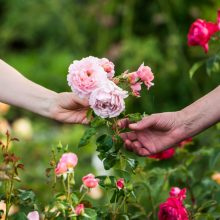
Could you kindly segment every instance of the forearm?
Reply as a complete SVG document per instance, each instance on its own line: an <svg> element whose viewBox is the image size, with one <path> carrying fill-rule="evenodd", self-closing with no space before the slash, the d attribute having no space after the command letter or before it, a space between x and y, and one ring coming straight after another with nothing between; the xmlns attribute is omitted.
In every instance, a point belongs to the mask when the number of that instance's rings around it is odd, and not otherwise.
<svg viewBox="0 0 220 220"><path fill-rule="evenodd" d="M4 62L5 61L0 60L0 101L5 103L23 108L44 116L49 117L49 109L51 97L53 97L56 93L43 87L36 84L27 79L16 70Z"/></svg>
<svg viewBox="0 0 220 220"><path fill-rule="evenodd" d="M181 112L183 118L184 128L184 132L189 138L189 136L193 136L199 133L218 122L220 122L220 86L218 86L218 87L206 95L190 105L183 109Z"/></svg>

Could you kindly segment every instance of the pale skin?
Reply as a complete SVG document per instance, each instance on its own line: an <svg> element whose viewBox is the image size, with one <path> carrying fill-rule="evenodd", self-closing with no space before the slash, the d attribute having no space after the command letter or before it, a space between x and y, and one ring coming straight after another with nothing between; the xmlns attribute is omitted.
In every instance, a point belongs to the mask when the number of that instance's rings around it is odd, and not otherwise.
<svg viewBox="0 0 220 220"><path fill-rule="evenodd" d="M163 113L153 114L144 118L140 121L132 124L126 119L120 120L119 125L123 128L128 127L132 131L120 134L123 140L124 140L125 146L128 150L132 151L141 156L148 156L157 153L174 146L180 142L188 138L196 135L218 122L220 122L220 85L212 91L195 102L183 109L179 111L173 112L167 112Z"/></svg>
<svg viewBox="0 0 220 220"><path fill-rule="evenodd" d="M75 123L86 124L88 123L86 115L88 108L88 101L81 99L73 93L69 92L57 93L41 86L31 81L26 78L20 73L15 69L6 63L2 60L0 60L0 102L15 106L20 107L38 114L42 116L46 117L65 123Z"/></svg>

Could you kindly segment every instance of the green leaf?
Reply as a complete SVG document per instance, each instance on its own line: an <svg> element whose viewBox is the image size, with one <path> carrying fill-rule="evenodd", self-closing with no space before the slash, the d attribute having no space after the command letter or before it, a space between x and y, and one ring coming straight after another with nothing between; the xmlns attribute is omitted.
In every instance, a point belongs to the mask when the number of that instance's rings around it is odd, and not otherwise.
<svg viewBox="0 0 220 220"><path fill-rule="evenodd" d="M100 127L106 124L106 120L100 117L95 117L91 122L91 126L95 128Z"/></svg>
<svg viewBox="0 0 220 220"><path fill-rule="evenodd" d="M126 160L129 166L132 170L133 172L135 170L138 165L138 161L134 159L130 158L126 158Z"/></svg>
<svg viewBox="0 0 220 220"><path fill-rule="evenodd" d="M111 136L109 135L103 134L105 135L101 135L96 141L97 149L98 152L106 152L110 150L113 146L114 143Z"/></svg>
<svg viewBox="0 0 220 220"><path fill-rule="evenodd" d="M214 200L208 200L210 201L205 201L198 210L200 212L203 210L217 205L217 202Z"/></svg>
<svg viewBox="0 0 220 220"><path fill-rule="evenodd" d="M117 154L111 153L112 154L108 154L104 160L103 163L105 170L108 170L114 166L118 160Z"/></svg>
<svg viewBox="0 0 220 220"><path fill-rule="evenodd" d="M89 142L92 136L96 134L96 129L94 128L87 128L84 133L83 137L81 138L78 146L79 148L87 145Z"/></svg>
<svg viewBox="0 0 220 220"><path fill-rule="evenodd" d="M189 73L189 74L191 80L197 70L204 64L204 61L200 61L195 63L194 63L192 67L190 68Z"/></svg>
<svg viewBox="0 0 220 220"><path fill-rule="evenodd" d="M9 218L12 220L27 220L26 214L22 212L18 212L20 213L17 213Z"/></svg>
<svg viewBox="0 0 220 220"><path fill-rule="evenodd" d="M22 202L26 202L30 203L35 201L35 197L36 197L33 191L29 190L26 190L18 189L19 195L18 193L18 197Z"/></svg>
<svg viewBox="0 0 220 220"><path fill-rule="evenodd" d="M142 115L141 113L134 113L132 114L128 114L127 116L130 122L133 123L141 120L143 116Z"/></svg>
<svg viewBox="0 0 220 220"><path fill-rule="evenodd" d="M85 213L83 217L82 215L79 219L85 220L84 219L96 220L97 218L97 214L95 210L94 209L86 208L85 207Z"/></svg>
<svg viewBox="0 0 220 220"><path fill-rule="evenodd" d="M115 169L115 171L117 174L117 176L121 176L119 177L123 178L127 181L129 181L131 178L131 173L125 170L117 169Z"/></svg>
<svg viewBox="0 0 220 220"><path fill-rule="evenodd" d="M216 73L220 71L220 57L218 54L214 56L209 58L206 62L206 70L208 75L211 75L212 73Z"/></svg>

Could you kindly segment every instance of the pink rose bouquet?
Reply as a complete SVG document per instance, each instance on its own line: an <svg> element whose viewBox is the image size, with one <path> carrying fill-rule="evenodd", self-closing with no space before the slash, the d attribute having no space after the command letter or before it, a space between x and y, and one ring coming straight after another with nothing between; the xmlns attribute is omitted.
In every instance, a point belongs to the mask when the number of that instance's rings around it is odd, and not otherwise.
<svg viewBox="0 0 220 220"><path fill-rule="evenodd" d="M128 83L129 87L125 89L130 90L133 96L140 97L141 86L143 82L148 90L153 84L154 75L153 75L151 68L142 64L137 71L130 73L127 72L116 77L114 77L115 71L113 63L106 58L100 58L89 56L78 61L74 61L69 67L69 72L67 78L68 84L74 92L78 95L83 98L88 98L90 106L94 111L94 113L102 118L113 118L119 116L125 109L125 104L124 100L129 96L129 92L123 89L123 85Z"/></svg>

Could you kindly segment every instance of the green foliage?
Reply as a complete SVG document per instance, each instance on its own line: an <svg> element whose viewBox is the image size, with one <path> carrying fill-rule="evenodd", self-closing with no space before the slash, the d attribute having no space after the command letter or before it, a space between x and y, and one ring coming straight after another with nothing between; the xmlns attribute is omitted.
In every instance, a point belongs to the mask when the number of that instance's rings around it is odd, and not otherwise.
<svg viewBox="0 0 220 220"><path fill-rule="evenodd" d="M96 134L96 129L92 127L91 128L87 128L84 133L84 134L80 140L78 147L82 147L87 145L89 142L92 136Z"/></svg>

